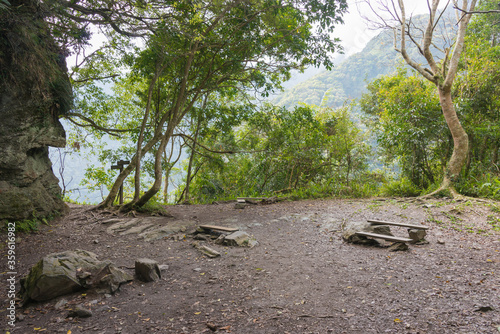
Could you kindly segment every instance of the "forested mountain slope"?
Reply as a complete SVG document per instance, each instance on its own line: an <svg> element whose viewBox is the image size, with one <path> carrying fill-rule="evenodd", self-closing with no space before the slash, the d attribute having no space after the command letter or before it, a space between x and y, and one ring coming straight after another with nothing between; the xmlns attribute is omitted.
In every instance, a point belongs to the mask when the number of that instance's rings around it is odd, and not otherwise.
<svg viewBox="0 0 500 334"><path fill-rule="evenodd" d="M403 66L403 60L400 54L394 48L392 31L382 31L370 41L362 51L349 57L330 71L326 70L300 83L292 88L288 89L281 95L276 98L273 103L283 106L292 107L300 102L308 104L320 105L325 97L329 97L326 102L327 106L337 107L341 106L348 100L360 97L365 90L367 82L371 81L381 75L385 75L394 72L398 66ZM418 60L423 63L423 57L419 57L417 49L409 47L408 51L411 57ZM414 18L415 23L422 26L427 22L427 15L419 15ZM440 51L433 50L436 54ZM439 34L444 36L447 34Z"/></svg>

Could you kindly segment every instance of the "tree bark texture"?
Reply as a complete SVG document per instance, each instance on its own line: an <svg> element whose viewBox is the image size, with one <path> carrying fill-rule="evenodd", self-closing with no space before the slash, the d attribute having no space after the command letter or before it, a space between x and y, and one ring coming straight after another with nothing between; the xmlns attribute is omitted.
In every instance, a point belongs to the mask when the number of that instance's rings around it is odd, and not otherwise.
<svg viewBox="0 0 500 334"><path fill-rule="evenodd" d="M461 171L467 159L469 147L468 137L459 120L453 104L450 90L444 90L439 88L438 91L443 114L452 135L454 145L452 155L446 168L446 174L450 181L453 182L457 181Z"/></svg>

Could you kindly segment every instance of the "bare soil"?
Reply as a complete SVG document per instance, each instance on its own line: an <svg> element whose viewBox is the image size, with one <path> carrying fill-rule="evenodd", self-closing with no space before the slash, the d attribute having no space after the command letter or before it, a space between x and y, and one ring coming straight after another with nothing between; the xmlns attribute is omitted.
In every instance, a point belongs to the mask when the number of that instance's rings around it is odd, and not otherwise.
<svg viewBox="0 0 500 334"><path fill-rule="evenodd" d="M256 238L260 245L253 248L227 247L207 242L208 246L221 252L222 256L214 259L205 257L192 246L190 235L180 234L149 242L140 239L134 234L119 236L106 233L107 225L101 222L110 218L109 214L90 211L88 206L72 206L70 214L40 228L38 233L21 235L16 246L18 282L36 262L49 253L78 249L93 251L103 260L108 259L133 274L134 261L139 258L149 258L169 266L158 282L146 283L136 280L122 286L116 294L107 296L85 291L42 303L32 303L16 311L20 319L13 328L2 322L2 327L11 333L202 333L500 333L500 242L498 202L413 201L393 199L371 200L312 200L264 205L251 205L242 210L234 208L234 204L177 206L167 207L173 218L164 217L166 225L182 219L204 224L238 227ZM427 233L428 244L410 245L408 251L389 252L386 244L377 247L348 244L341 239L342 226L348 221L362 221L375 219L431 226ZM70 318L67 313L79 303L94 313L90 318ZM394 234L407 237L406 229L390 227ZM0 300L7 303L7 289L1 289ZM56 303L63 299L69 302L56 309ZM0 252L4 260L6 249L4 242ZM5 260L0 266L2 272L7 272ZM0 314L6 314L6 308L2 307Z"/></svg>

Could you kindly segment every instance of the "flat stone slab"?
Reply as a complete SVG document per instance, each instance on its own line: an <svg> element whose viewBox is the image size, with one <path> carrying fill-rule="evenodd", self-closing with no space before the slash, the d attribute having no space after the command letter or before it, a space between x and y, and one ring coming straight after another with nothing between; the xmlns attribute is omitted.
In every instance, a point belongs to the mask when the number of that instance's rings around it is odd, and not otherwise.
<svg viewBox="0 0 500 334"><path fill-rule="evenodd" d="M120 235L139 234L152 227L152 226L156 226L155 223L151 222L143 222L142 224L134 226L129 229L119 233Z"/></svg>
<svg viewBox="0 0 500 334"><path fill-rule="evenodd" d="M114 220L106 230L108 234L124 236L136 234L139 239L143 239L146 241L151 241L161 239L169 235L184 232L189 228L195 227L196 223L195 221L187 220L173 220L163 217L146 217L144 218L137 218Z"/></svg>
<svg viewBox="0 0 500 334"><path fill-rule="evenodd" d="M137 218L133 218L135 219L127 220L123 221L123 220L110 226L106 230L108 234L113 234L121 232L127 230L132 227L137 225L142 222L142 220Z"/></svg>

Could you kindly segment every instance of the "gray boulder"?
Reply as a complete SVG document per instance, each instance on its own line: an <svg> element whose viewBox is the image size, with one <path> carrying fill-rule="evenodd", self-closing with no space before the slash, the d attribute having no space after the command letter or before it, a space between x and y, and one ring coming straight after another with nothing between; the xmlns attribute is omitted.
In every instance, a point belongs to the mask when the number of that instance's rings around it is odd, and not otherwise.
<svg viewBox="0 0 500 334"><path fill-rule="evenodd" d="M135 272L137 277L141 280L145 282L150 282L159 280L161 277L161 272L159 266L157 262L153 260L145 258L135 260Z"/></svg>
<svg viewBox="0 0 500 334"><path fill-rule="evenodd" d="M28 275L21 280L21 294L25 303L30 300L39 301L44 301L52 299L59 296L85 289L94 288L100 293L113 293L118 289L121 284L134 279L131 275L119 269L109 261L99 261L96 254L83 250L76 250L49 254L39 261L36 265L32 267Z"/></svg>

